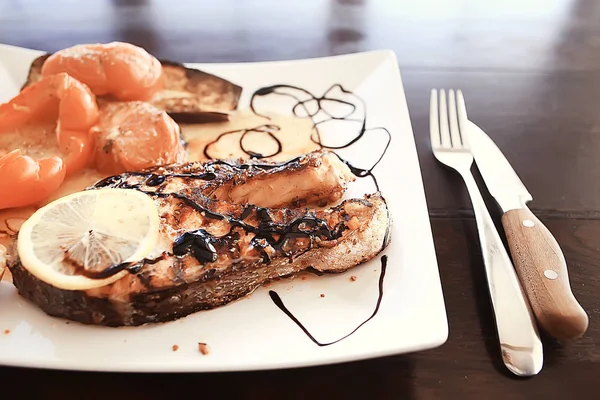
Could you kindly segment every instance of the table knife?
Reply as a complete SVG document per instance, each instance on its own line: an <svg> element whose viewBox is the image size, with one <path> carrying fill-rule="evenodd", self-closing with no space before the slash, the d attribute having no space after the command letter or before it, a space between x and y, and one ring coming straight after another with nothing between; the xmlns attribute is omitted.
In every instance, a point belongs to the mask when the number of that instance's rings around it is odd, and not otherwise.
<svg viewBox="0 0 600 400"><path fill-rule="evenodd" d="M501 151L486 133L473 122L469 121L468 134L477 167L488 189L502 210L503 214L501 219L515 268L539 325L546 333L558 339L565 340L581 337L586 331L589 323L588 316L572 293L565 258L558 243L551 233L528 208L526 204L534 199L524 185Z"/></svg>

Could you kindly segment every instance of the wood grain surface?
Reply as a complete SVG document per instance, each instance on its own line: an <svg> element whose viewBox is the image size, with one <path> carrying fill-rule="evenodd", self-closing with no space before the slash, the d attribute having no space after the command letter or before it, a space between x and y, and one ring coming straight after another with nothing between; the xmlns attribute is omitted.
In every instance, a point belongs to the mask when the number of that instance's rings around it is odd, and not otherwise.
<svg viewBox="0 0 600 400"><path fill-rule="evenodd" d="M236 0L202 1L130 0L81 1L6 0L0 3L0 42L50 51L85 42L120 40L140 45L159 57L181 61L218 62L275 60L313 57L383 48L394 49L399 59L424 180L449 321L449 339L442 347L418 353L323 367L243 373L156 375L83 373L0 367L0 382L6 387L19 385L19 398L113 398L143 399L181 396L224 397L274 399L336 398L411 399L534 399L596 398L600 380L600 194L600 2L593 0L400 1L388 0ZM537 377L519 380L506 373L499 356L475 225L468 197L458 175L436 162L429 149L429 91L433 87L463 89L470 117L490 135L518 172L535 199L528 206L553 233L564 251L573 292L589 316L589 330L579 340L562 342L544 336L545 366ZM501 233L500 212L486 193L493 216Z"/></svg>

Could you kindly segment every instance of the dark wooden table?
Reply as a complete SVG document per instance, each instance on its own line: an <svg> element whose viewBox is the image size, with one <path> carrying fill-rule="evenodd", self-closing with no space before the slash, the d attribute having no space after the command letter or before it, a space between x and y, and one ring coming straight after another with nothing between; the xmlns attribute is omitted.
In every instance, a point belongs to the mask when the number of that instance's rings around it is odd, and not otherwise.
<svg viewBox="0 0 600 400"><path fill-rule="evenodd" d="M372 0L315 0L125 1L4 0L0 5L0 42L51 51L84 42L119 40L141 45L159 57L183 61L220 62L303 58L382 48L392 48L399 58L421 163L449 319L449 339L442 347L419 353L325 367L246 373L156 375L80 373L9 368L0 368L0 382L18 384L21 398L112 398L172 398L189 391L193 397L212 398L234 395L238 398L485 398L597 398L600 387L600 254L600 171L600 2L594 0L552 1L456 1L452 2ZM430 153L428 134L428 93L432 87L462 88L469 102L469 116L486 129L513 164L535 198L530 207L557 237L568 261L573 291L590 316L590 327L584 338L564 344L544 337L545 367L537 377L517 380L506 373L499 357L476 229L467 193L457 174L440 166Z"/></svg>

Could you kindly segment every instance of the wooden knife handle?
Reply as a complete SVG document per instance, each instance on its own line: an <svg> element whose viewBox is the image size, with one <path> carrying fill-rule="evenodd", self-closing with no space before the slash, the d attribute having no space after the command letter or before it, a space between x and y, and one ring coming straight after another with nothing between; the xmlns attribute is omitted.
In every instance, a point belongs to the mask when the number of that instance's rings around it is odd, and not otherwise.
<svg viewBox="0 0 600 400"><path fill-rule="evenodd" d="M558 339L572 339L580 337L586 332L589 323L588 316L576 299L571 291L566 263L559 245L551 233L528 208L509 210L502 217L502 223L505 230L514 265L524 290L528 298L539 325L550 335Z"/></svg>

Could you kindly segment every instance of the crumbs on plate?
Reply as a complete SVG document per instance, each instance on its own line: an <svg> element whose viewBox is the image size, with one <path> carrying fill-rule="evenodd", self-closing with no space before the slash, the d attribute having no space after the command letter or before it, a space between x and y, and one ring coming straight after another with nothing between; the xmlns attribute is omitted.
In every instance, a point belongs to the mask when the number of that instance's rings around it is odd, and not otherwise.
<svg viewBox="0 0 600 400"><path fill-rule="evenodd" d="M175 344L172 346L172 351L174 351L174 352L178 350L179 346Z"/></svg>
<svg viewBox="0 0 600 400"><path fill-rule="evenodd" d="M209 349L207 344L202 342L201 342L199 343L198 344L198 348L199 352L205 355L209 354Z"/></svg>
<svg viewBox="0 0 600 400"><path fill-rule="evenodd" d="M325 296L325 294L321 293L320 296L322 298L326 297Z"/></svg>
<svg viewBox="0 0 600 400"><path fill-rule="evenodd" d="M5 329L7 330L4 330L4 334L8 335L8 333L9 335L11 331L9 329Z"/></svg>
<svg viewBox="0 0 600 400"><path fill-rule="evenodd" d="M355 276L351 276L350 279L352 281L356 281L357 279L357 277Z"/></svg>

